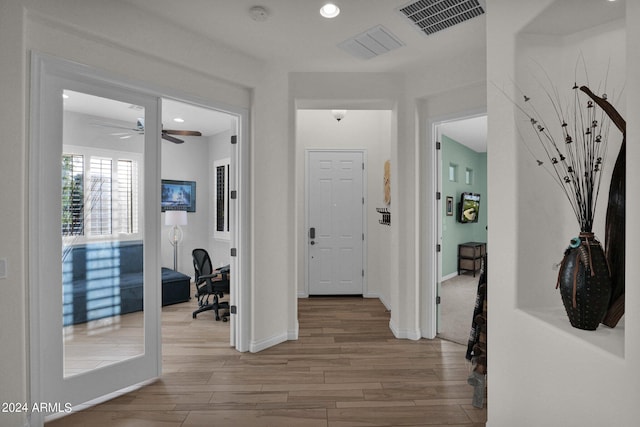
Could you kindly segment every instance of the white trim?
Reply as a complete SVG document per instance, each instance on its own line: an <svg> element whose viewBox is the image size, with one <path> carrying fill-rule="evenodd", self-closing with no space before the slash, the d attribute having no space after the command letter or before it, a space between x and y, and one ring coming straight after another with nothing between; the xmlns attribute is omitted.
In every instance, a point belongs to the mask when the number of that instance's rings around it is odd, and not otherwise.
<svg viewBox="0 0 640 427"><path fill-rule="evenodd" d="M392 318L389 323L389 327L392 332L396 338L401 339L420 340L422 337L420 330L398 329L395 324Z"/></svg>
<svg viewBox="0 0 640 427"><path fill-rule="evenodd" d="M299 336L299 323L297 319L296 320L295 325L295 329L293 330L289 330L287 333L288 337L286 338L289 340L297 340Z"/></svg>
<svg viewBox="0 0 640 427"><path fill-rule="evenodd" d="M274 346L284 342L289 339L289 332L277 335L272 337L257 341L253 341L251 342L249 351L252 353L256 353Z"/></svg>
<svg viewBox="0 0 640 427"><path fill-rule="evenodd" d="M377 293L368 293L365 295L363 295L363 298L375 298L379 299L381 303L385 306L386 310L391 311L391 306L389 302L381 295Z"/></svg>
<svg viewBox="0 0 640 427"><path fill-rule="evenodd" d="M156 379L151 379L119 390L75 406L73 406L70 413L73 413L90 408L109 401L145 387L154 383L158 380ZM47 416L47 422L53 421L64 417L69 414L63 412Z"/></svg>
<svg viewBox="0 0 640 427"><path fill-rule="evenodd" d="M458 272L454 272L442 277L441 280L441 282L443 282L447 280L451 279L458 276Z"/></svg>
<svg viewBox="0 0 640 427"><path fill-rule="evenodd" d="M237 143L232 149L235 166L231 183L238 194L232 205L234 222L231 232L231 247L236 247L238 252L235 260L231 263L237 273L232 275L231 284L236 295L231 295L233 305L238 306L238 313L234 315L235 319L234 327L232 331L235 335L233 340L236 350L243 352L249 351L250 347L251 329L251 322L253 315L251 300L251 278L252 253L251 246L250 177L250 155L249 150L250 132L249 111L245 109L235 109L237 118L238 128L236 129Z"/></svg>

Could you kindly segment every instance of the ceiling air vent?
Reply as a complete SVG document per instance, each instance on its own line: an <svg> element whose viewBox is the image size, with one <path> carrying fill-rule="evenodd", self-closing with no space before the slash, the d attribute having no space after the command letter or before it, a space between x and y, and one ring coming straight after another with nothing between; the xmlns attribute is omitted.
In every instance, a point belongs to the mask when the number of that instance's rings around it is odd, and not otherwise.
<svg viewBox="0 0 640 427"><path fill-rule="evenodd" d="M399 11L409 19L422 32L427 35L432 34L458 24L470 19L481 15L485 13L485 9L479 0L420 0L400 8Z"/></svg>
<svg viewBox="0 0 640 427"><path fill-rule="evenodd" d="M339 47L354 56L364 59L369 59L405 45L388 30L382 26L377 26L358 35L338 44Z"/></svg>

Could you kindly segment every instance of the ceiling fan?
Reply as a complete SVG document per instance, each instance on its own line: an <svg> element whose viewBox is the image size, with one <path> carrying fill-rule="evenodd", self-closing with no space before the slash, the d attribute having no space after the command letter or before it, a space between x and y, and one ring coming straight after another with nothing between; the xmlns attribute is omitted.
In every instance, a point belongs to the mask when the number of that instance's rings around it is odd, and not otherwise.
<svg viewBox="0 0 640 427"><path fill-rule="evenodd" d="M177 138L171 135L190 136L202 136L201 132L197 131L187 130L179 130L165 129L163 128L161 132L161 138L174 143L180 144L184 143L184 140ZM119 136L124 135L130 134L131 132L139 134L144 134L144 119L138 119L135 128L131 128L114 124L99 123L95 123L95 125L104 127L108 127L127 130L127 133L114 133L113 135Z"/></svg>

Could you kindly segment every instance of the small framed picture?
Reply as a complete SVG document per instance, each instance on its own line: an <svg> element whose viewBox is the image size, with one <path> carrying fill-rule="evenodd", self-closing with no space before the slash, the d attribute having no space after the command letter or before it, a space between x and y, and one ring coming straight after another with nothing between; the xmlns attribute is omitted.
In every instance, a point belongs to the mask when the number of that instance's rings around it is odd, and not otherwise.
<svg viewBox="0 0 640 427"><path fill-rule="evenodd" d="M447 196L446 199L446 215L449 216L453 216L453 197L451 196Z"/></svg>

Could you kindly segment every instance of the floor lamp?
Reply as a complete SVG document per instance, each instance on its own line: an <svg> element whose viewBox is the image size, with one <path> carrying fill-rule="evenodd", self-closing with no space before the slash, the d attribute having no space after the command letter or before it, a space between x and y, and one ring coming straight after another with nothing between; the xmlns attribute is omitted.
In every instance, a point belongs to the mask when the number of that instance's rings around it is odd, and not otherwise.
<svg viewBox="0 0 640 427"><path fill-rule="evenodd" d="M169 235L170 242L174 249L174 264L173 269L177 272L178 256L178 244L182 241L183 235L182 229L179 227L182 225L187 225L187 211L169 210L165 214L165 225L172 226Z"/></svg>

